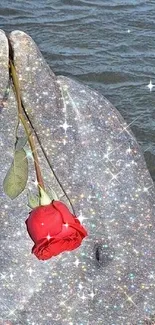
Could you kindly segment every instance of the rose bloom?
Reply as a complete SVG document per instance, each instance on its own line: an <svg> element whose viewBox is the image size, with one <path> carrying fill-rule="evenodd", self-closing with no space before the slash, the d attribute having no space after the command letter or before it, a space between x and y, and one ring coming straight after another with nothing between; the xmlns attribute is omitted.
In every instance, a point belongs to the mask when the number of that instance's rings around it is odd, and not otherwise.
<svg viewBox="0 0 155 325"><path fill-rule="evenodd" d="M32 253L35 254L38 259L42 260L46 260L64 251L69 251L73 250L78 247L79 247L84 237L88 236L87 232L81 224L77 217L72 214L66 206L65 204L59 201L53 201L49 205L43 206L39 206L32 210L28 218L25 222L27 227L27 230L31 238L35 244L32 249Z"/></svg>

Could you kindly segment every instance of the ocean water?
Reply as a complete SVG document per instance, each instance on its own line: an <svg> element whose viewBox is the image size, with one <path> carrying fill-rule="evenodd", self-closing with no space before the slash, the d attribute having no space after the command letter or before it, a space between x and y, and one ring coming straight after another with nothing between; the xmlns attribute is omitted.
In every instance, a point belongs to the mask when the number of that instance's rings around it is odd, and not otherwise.
<svg viewBox="0 0 155 325"><path fill-rule="evenodd" d="M25 31L34 39L51 68L57 74L69 76L86 84L101 92L104 96L108 98L119 111L130 126L138 141L144 154L151 175L154 181L155 179L155 86L151 92L147 86L151 80L155 85L155 1L147 0L64 0L4 0L0 0L0 28L8 32L17 29Z"/></svg>

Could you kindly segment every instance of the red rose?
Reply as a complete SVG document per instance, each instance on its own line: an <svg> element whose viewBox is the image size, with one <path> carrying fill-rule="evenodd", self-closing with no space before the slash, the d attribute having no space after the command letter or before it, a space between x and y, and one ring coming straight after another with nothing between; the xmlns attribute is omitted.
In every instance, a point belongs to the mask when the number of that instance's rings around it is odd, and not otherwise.
<svg viewBox="0 0 155 325"><path fill-rule="evenodd" d="M30 214L28 218L25 222L27 226L28 233L35 244L32 249L32 253L34 253L38 259L45 260L50 258L64 251L69 251L73 250L78 247L79 247L84 237L88 235L86 231L80 223L76 216L73 215L66 206L65 204L59 201L54 201L50 204L45 206L39 206L30 212Z"/></svg>

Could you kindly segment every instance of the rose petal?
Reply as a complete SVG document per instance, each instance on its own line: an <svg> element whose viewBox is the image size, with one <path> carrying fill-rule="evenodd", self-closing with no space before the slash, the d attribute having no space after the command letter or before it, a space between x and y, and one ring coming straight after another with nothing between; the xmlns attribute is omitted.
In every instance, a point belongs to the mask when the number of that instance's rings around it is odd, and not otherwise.
<svg viewBox="0 0 155 325"><path fill-rule="evenodd" d="M75 216L71 213L66 205L60 201L53 201L53 205L61 214L63 221L63 223L71 223L71 222L73 223L75 221L76 217L77 216Z"/></svg>
<svg viewBox="0 0 155 325"><path fill-rule="evenodd" d="M28 232L30 236L35 243L49 235L52 237L61 232L63 223L61 214L51 203L50 205L44 206L40 206L31 211L31 212L28 218L25 222L26 223Z"/></svg>
<svg viewBox="0 0 155 325"><path fill-rule="evenodd" d="M25 221L30 236L35 243L32 249L32 253L34 253L38 259L42 259L43 260L48 259L61 253L64 251L69 251L74 249L80 246L82 239L87 236L87 232L81 224L77 217L72 214L69 210L65 204L59 201L53 201L52 203L46 206L40 206L36 208L30 213L29 218ZM52 237L47 238L48 234Z"/></svg>
<svg viewBox="0 0 155 325"><path fill-rule="evenodd" d="M63 239L65 237L70 237L71 235L76 233L76 230L71 227L70 225L66 226L67 225L63 224L61 232L59 234L55 235L55 238L59 238Z"/></svg>
<svg viewBox="0 0 155 325"><path fill-rule="evenodd" d="M72 223L68 225L68 227L64 225L62 227L61 233L60 233L56 235L55 234L55 238L63 238L67 236L68 237L70 237L70 235L75 234L77 232L79 233L82 238L82 239L88 235L86 231L82 225L80 224L79 220L76 220L76 223Z"/></svg>
<svg viewBox="0 0 155 325"><path fill-rule="evenodd" d="M84 227L80 224L80 221L79 223L77 222L75 223L70 224L70 228L71 227L75 229L79 232L82 237L83 238L87 236L88 236L88 234ZM77 221L79 221L78 219Z"/></svg>
<svg viewBox="0 0 155 325"><path fill-rule="evenodd" d="M35 245L34 246L32 249L32 253L34 253L38 259L45 260L57 255L63 252L64 251L70 251L75 249L80 246L82 240L80 235L77 232L75 236L75 234L69 238L59 239L57 239L53 238L48 241L47 239L42 240Z"/></svg>

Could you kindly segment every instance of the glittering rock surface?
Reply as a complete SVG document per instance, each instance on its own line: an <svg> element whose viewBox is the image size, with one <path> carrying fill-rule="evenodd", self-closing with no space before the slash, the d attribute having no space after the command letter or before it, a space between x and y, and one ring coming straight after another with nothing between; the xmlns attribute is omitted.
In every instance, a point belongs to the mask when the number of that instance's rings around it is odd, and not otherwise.
<svg viewBox="0 0 155 325"><path fill-rule="evenodd" d="M63 186L73 205L76 213L90 235L84 239L81 246L73 251L63 253L46 261L40 261L30 252L33 244L26 231L25 221L30 211L27 205L27 191L29 187L36 192L34 170L32 157L27 145L27 153L29 161L29 177L27 187L21 195L13 201L9 200L4 194L2 185L6 172L12 162L17 110L15 96L11 88L7 104L1 109L0 132L0 160L1 234L0 239L1 244L0 259L1 263L0 284L0 324L6 324L7 319L14 325L153 325L152 320L155 314L155 236L154 231L155 191L153 182L146 166L142 152L133 134L119 113L105 98L95 91L69 78L61 76L56 77L47 65L37 47L31 38L23 32L14 31L9 36L14 52L14 60L19 78L23 103L39 140L37 146L44 178L47 185L53 187L60 199L71 208L60 184ZM0 36L1 47L0 52L0 100L2 100L8 81L8 43L2 30ZM52 172L52 167L60 183L56 179Z"/></svg>

